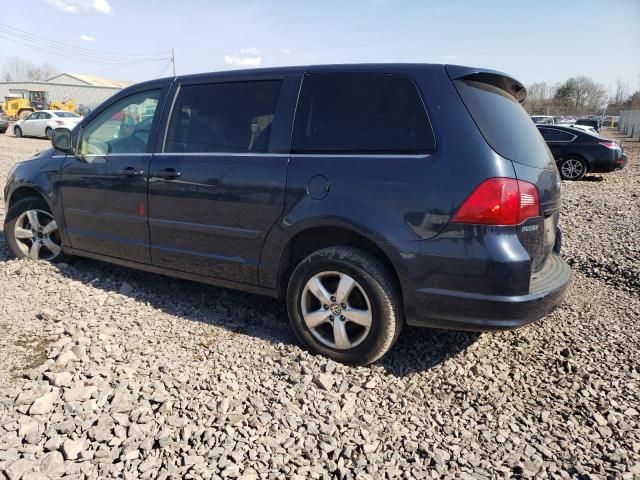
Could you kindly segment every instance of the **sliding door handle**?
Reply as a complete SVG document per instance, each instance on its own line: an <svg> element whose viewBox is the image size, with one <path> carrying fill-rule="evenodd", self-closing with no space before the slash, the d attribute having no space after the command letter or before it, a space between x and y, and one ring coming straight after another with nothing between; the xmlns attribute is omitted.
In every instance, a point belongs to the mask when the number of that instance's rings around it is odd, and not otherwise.
<svg viewBox="0 0 640 480"><path fill-rule="evenodd" d="M152 172L151 177L161 178L168 179L173 179L177 178L181 176L181 172L178 170L174 168L167 168L165 169Z"/></svg>
<svg viewBox="0 0 640 480"><path fill-rule="evenodd" d="M130 176L140 176L144 175L144 171L142 170L137 169L133 167L127 167L123 169L122 169L117 172L121 175Z"/></svg>

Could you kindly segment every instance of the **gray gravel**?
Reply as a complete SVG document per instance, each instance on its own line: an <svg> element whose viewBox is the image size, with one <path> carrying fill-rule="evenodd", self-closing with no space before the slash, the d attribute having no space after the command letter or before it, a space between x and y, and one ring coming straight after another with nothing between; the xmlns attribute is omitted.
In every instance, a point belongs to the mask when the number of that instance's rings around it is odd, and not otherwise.
<svg viewBox="0 0 640 480"><path fill-rule="evenodd" d="M272 300L79 259L70 266L12 260L0 235L0 471L9 479L78 478L234 478L331 479L436 478L638 478L640 471L640 297L638 290L640 204L640 149L636 142L628 169L595 179L564 185L564 252L574 267L574 279L564 305L544 320L518 331L484 334L406 329L395 348L373 367L350 368L307 353L296 345L281 307ZM46 142L0 135L0 179L14 161L47 146Z"/></svg>

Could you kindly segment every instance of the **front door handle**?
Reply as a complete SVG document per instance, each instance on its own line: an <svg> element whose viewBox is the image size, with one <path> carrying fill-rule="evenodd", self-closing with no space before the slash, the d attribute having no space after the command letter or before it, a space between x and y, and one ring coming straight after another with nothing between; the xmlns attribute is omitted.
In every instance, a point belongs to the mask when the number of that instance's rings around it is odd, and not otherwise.
<svg viewBox="0 0 640 480"><path fill-rule="evenodd" d="M181 173L180 171L174 168L164 168L166 169L155 171L150 175L153 177L168 179L172 179L180 177Z"/></svg>
<svg viewBox="0 0 640 480"><path fill-rule="evenodd" d="M119 174L127 176L140 176L144 174L144 171L142 170L137 169L133 167L127 167L118 171Z"/></svg>

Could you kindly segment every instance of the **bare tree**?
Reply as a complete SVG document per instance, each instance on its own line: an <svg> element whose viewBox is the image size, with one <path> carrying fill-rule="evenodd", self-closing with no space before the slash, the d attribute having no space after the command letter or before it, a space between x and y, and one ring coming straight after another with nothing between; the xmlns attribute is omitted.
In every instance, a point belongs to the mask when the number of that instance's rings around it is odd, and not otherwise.
<svg viewBox="0 0 640 480"><path fill-rule="evenodd" d="M619 77L615 84L615 88L610 91L610 105L613 107L621 106L627 101L630 96L630 89L629 82L625 81Z"/></svg>
<svg viewBox="0 0 640 480"><path fill-rule="evenodd" d="M548 102L549 98L548 93L548 88L545 82L531 84L527 89L527 96L525 104L525 108L529 111L530 114L548 114L549 107Z"/></svg>
<svg viewBox="0 0 640 480"><path fill-rule="evenodd" d="M0 80L5 81L44 81L54 76L58 71L56 67L48 63L37 65L28 60L15 56L7 58L4 62L0 76Z"/></svg>

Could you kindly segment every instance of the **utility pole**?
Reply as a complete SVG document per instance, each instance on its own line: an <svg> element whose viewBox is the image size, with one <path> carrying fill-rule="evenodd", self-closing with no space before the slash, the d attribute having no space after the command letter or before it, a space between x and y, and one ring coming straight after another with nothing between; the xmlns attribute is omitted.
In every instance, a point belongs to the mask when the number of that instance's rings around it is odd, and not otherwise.
<svg viewBox="0 0 640 480"><path fill-rule="evenodd" d="M171 60L173 68L173 75L175 78L176 74L176 70L175 55L175 50L176 49L172 48L171 53Z"/></svg>

